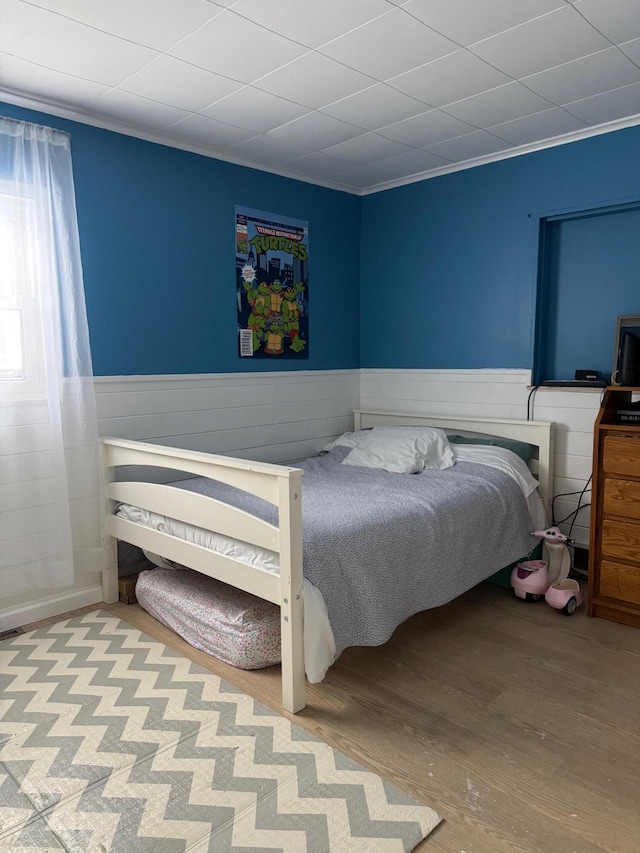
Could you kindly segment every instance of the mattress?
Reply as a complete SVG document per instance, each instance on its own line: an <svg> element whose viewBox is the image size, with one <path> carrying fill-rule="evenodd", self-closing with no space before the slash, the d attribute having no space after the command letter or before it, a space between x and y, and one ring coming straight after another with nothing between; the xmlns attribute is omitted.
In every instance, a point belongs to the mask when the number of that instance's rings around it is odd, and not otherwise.
<svg viewBox="0 0 640 853"><path fill-rule="evenodd" d="M188 570L177 571L158 567L140 572L136 585L136 597L139 604L160 622L181 636L191 645L230 665L244 669L260 669L280 662L280 608L274 604L194 571Z"/></svg>

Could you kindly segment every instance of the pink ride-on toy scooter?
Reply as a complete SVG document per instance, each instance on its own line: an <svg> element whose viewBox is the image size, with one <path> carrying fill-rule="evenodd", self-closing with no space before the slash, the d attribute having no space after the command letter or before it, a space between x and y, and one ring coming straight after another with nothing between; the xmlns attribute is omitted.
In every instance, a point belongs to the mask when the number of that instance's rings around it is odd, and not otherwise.
<svg viewBox="0 0 640 853"><path fill-rule="evenodd" d="M547 571L547 563L543 560L535 560L531 561L522 561L515 566L511 573L511 585L517 598L529 601L538 601L543 597L549 587Z"/></svg>
<svg viewBox="0 0 640 853"><path fill-rule="evenodd" d="M570 567L570 556L567 546L571 541L556 526L542 530L535 531L532 535L543 539L543 550L546 560L523 561L517 564L511 574L511 584L517 597L530 601L536 601L544 596L548 604L556 609L562 609L566 615L571 615L583 601L583 594L577 581L568 578Z"/></svg>

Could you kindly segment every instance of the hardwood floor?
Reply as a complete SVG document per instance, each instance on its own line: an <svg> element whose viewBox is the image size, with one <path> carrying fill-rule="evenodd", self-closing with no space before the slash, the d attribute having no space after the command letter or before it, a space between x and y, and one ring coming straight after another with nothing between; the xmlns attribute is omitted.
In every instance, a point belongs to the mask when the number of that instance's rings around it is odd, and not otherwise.
<svg viewBox="0 0 640 853"><path fill-rule="evenodd" d="M445 607L419 614L400 627L383 647L347 649L320 685L308 685L308 707L292 720L439 811L445 822L416 850L435 853L639 853L640 844L640 630L586 616L584 607L569 619L543 603L529 604L517 600L507 590L485 583ZM279 667L249 673L235 669L193 649L137 606L116 604L104 608L230 681L272 708L280 709Z"/></svg>

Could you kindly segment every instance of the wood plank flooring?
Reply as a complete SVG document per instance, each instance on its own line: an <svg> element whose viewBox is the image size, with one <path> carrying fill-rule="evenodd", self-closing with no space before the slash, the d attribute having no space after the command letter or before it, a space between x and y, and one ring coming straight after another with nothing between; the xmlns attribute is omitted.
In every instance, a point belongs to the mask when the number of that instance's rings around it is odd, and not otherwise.
<svg viewBox="0 0 640 853"><path fill-rule="evenodd" d="M308 707L294 718L298 724L439 811L445 822L416 850L431 853L640 853L640 630L586 616L584 607L569 619L541 602L531 605L515 599L510 591L485 583L445 607L419 614L400 627L384 647L347 649L320 685L308 685ZM279 667L249 673L234 669L194 649L135 605L115 604L104 608L231 682L273 708L280 710Z"/></svg>

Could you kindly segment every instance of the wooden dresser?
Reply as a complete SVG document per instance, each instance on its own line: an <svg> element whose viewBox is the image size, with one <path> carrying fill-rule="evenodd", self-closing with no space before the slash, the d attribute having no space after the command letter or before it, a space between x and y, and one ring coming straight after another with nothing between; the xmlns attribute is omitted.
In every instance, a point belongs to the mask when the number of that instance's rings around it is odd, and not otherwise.
<svg viewBox="0 0 640 853"><path fill-rule="evenodd" d="M589 577L588 614L640 627L640 424L621 424L616 410L631 400L633 392L640 393L640 388L609 387L605 391L603 405L595 422L594 437Z"/></svg>

